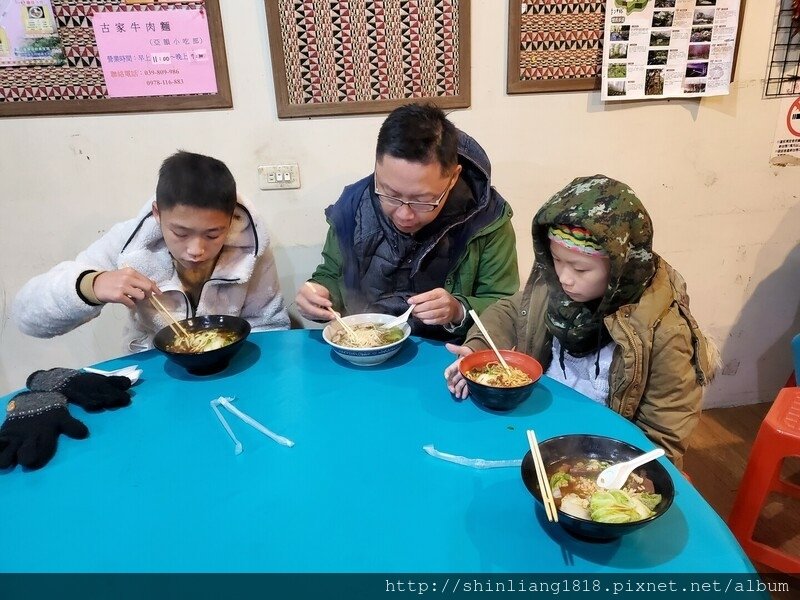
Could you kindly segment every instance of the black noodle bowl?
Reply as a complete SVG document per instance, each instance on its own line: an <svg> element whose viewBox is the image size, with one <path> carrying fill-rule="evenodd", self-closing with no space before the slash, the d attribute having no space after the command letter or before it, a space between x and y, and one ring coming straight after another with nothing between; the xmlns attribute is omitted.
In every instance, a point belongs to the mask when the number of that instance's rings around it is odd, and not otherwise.
<svg viewBox="0 0 800 600"><path fill-rule="evenodd" d="M217 329L234 335L233 341L219 348L202 352L189 353L185 352L178 352L170 349L176 338L175 332L168 326L159 331L153 339L154 346L166 355L169 359L187 369L189 373L200 375L215 373L225 369L244 341L250 333L251 327L248 321L240 317L227 315L207 315L178 321L188 332L193 333Z"/></svg>
<svg viewBox="0 0 800 600"><path fill-rule="evenodd" d="M651 479L656 493L661 494L662 500L655 508L653 515L644 519L629 523L604 523L583 519L558 511L558 523L569 533L575 537L589 541L610 541L647 525L665 513L671 505L675 494L673 481L667 469L657 461L652 461L640 467L636 471ZM539 449L549 478L553 474L549 471L552 466L567 460L586 459L597 459L616 463L629 460L646 452L624 441L602 436L578 434L572 434L551 438L540 442ZM530 493L541 503L542 499L530 450L523 459L521 470L523 482Z"/></svg>

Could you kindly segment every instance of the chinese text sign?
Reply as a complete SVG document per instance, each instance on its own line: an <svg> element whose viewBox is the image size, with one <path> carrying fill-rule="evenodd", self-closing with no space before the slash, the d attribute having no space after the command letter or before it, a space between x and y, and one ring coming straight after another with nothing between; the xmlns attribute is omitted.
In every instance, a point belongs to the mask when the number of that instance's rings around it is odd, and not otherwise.
<svg viewBox="0 0 800 600"><path fill-rule="evenodd" d="M204 10L178 10L123 12L95 12L92 22L109 97L133 97L217 93L217 89L208 24Z"/></svg>

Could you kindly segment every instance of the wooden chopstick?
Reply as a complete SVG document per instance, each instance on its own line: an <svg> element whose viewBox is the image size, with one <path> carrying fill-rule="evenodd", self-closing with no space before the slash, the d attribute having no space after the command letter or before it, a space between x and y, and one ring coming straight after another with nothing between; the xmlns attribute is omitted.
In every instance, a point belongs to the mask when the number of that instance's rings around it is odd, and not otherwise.
<svg viewBox="0 0 800 600"><path fill-rule="evenodd" d="M536 437L533 430L527 430L527 435L539 486L548 521L557 523L558 519L557 511L547 475L543 462Z"/></svg>
<svg viewBox="0 0 800 600"><path fill-rule="evenodd" d="M182 335L188 338L190 333L178 322L164 306L153 294L149 298L154 307L165 316L170 327L176 335Z"/></svg>
<svg viewBox="0 0 800 600"><path fill-rule="evenodd" d="M510 368L492 340L480 319L473 309L469 309L469 313L472 318L483 334L492 349L495 353L507 374L511 374Z"/></svg>
<svg viewBox="0 0 800 600"><path fill-rule="evenodd" d="M355 337L355 332L343 320L339 314L331 307L326 307L327 310L332 313L335 318L340 325L351 337ZM317 294L317 291L309 280L304 283Z"/></svg>

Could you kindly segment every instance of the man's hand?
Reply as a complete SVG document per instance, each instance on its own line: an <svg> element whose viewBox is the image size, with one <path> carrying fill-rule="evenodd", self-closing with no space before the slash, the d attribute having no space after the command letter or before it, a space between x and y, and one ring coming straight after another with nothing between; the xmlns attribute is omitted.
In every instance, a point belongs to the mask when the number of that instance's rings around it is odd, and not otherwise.
<svg viewBox="0 0 800 600"><path fill-rule="evenodd" d="M329 290L320 284L311 282L305 282L298 291L295 299L295 303L300 313L305 317L312 320L321 321L328 321L334 318L333 314L328 308L332 307Z"/></svg>
<svg viewBox="0 0 800 600"><path fill-rule="evenodd" d="M94 279L93 290L98 300L103 303L117 303L122 304L131 309L135 308L136 302L143 300L154 294L162 294L156 283L132 268L126 267L119 270L102 272Z"/></svg>
<svg viewBox="0 0 800 600"><path fill-rule="evenodd" d="M464 308L461 302L443 288L436 288L429 291L408 298L407 303L415 305L412 314L426 325L459 325L464 317Z"/></svg>
<svg viewBox="0 0 800 600"><path fill-rule="evenodd" d="M466 380L461 374L459 370L459 364L462 358L474 352L469 346L460 346L448 343L445 346L447 350L454 354L459 358L445 369L444 376L447 382L448 389L456 398L463 399L468 396L468 390Z"/></svg>

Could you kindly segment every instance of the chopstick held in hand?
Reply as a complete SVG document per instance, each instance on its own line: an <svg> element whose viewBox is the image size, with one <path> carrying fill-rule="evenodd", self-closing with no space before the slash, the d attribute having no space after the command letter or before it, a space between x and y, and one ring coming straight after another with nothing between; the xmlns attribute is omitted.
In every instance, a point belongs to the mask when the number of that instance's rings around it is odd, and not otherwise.
<svg viewBox="0 0 800 600"><path fill-rule="evenodd" d="M469 309L469 314L473 319L475 323L483 334L486 340L496 355L507 374L511 373L510 369L504 358L497 348L477 314L473 309Z"/></svg>
<svg viewBox="0 0 800 600"><path fill-rule="evenodd" d="M154 295L150 295L149 299L152 305L167 319L167 323L176 335L181 335L188 338L190 333L178 322L164 306Z"/></svg>
<svg viewBox="0 0 800 600"><path fill-rule="evenodd" d="M328 311L332 313L336 320L340 325L351 337L355 337L355 333L343 320L339 314L331 307L325 307ZM316 290L313 285L310 281L306 281L305 284L316 293Z"/></svg>

